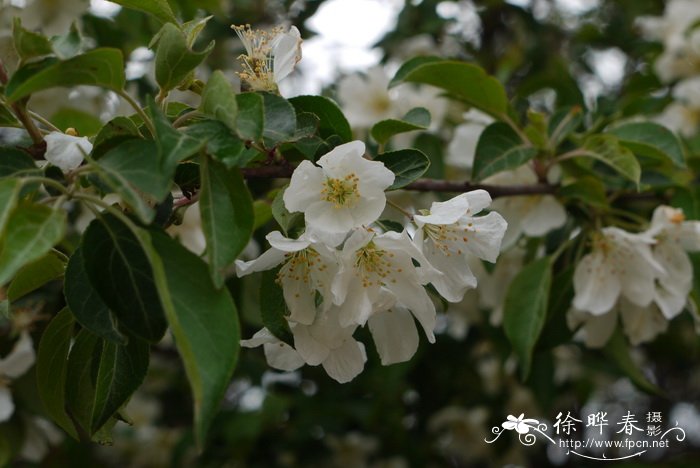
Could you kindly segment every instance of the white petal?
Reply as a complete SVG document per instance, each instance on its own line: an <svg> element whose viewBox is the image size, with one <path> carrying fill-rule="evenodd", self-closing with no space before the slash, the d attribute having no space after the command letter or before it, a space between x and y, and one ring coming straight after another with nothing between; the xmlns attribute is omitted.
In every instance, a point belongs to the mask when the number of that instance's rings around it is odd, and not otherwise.
<svg viewBox="0 0 700 468"><path fill-rule="evenodd" d="M524 216L522 224L524 233L529 236L536 237L541 236L552 230L563 226L566 221L566 212L562 205L552 195L544 195L528 214Z"/></svg>
<svg viewBox="0 0 700 468"><path fill-rule="evenodd" d="M273 51L274 61L273 66L275 82L278 83L292 72L296 64L301 58L301 38L298 29L293 25L288 32L280 34L276 39Z"/></svg>
<svg viewBox="0 0 700 468"><path fill-rule="evenodd" d="M468 215L474 215L480 212L491 205L492 199L489 193L484 190L481 189L468 192L465 195L469 203L469 208Z"/></svg>
<svg viewBox="0 0 700 468"><path fill-rule="evenodd" d="M448 256L434 246L429 239L424 247L425 255L433 267L444 274L430 276L430 281L437 290L440 295L450 302L457 302L461 301L466 291L477 286L477 280L471 270L465 257L461 255L457 255L453 254Z"/></svg>
<svg viewBox="0 0 700 468"><path fill-rule="evenodd" d="M332 351L322 364L328 375L340 383L347 383L362 372L366 359L365 346L349 337L342 346Z"/></svg>
<svg viewBox="0 0 700 468"><path fill-rule="evenodd" d="M668 290L661 285L657 285L655 289L654 302L659 308L664 317L669 320L672 319L682 312L686 305L688 295L687 293L679 294Z"/></svg>
<svg viewBox="0 0 700 468"><path fill-rule="evenodd" d="M687 221L682 223L680 231L680 240L682 245L685 250L693 252L700 251L700 221Z"/></svg>
<svg viewBox="0 0 700 468"><path fill-rule="evenodd" d="M370 162L361 157L365 151L365 144L359 140L356 140L337 146L318 160L317 164L322 167L325 173L331 177L344 177L348 174L348 170L352 171L353 164L359 163L361 158L364 162Z"/></svg>
<svg viewBox="0 0 700 468"><path fill-rule="evenodd" d="M0 422L7 421L12 416L15 407L12 399L12 395L10 389L4 386L0 386Z"/></svg>
<svg viewBox="0 0 700 468"><path fill-rule="evenodd" d="M365 226L370 224L377 220L384 210L386 203L386 197L384 193L380 191L374 197L366 197L362 196L358 202L353 206L348 209L353 219L353 227Z"/></svg>
<svg viewBox="0 0 700 468"><path fill-rule="evenodd" d="M387 288L396 296L398 301L410 310L422 326L430 343L435 343L434 331L436 322L436 315L435 306L428 295L424 288L419 285L415 280L405 275L397 275L394 282L387 283Z"/></svg>
<svg viewBox="0 0 700 468"><path fill-rule="evenodd" d="M279 231L271 231L266 237L266 238L272 247L281 251L288 252L296 252L305 249L311 244L310 240L303 236L298 239L285 238Z"/></svg>
<svg viewBox="0 0 700 468"><path fill-rule="evenodd" d="M280 272L284 299L290 311L289 320L303 324L308 325L313 322L315 315L315 300L316 292L310 283L310 278L304 278L304 273L297 270L302 270L304 266L298 266L296 271L285 270L286 265Z"/></svg>
<svg viewBox="0 0 700 468"><path fill-rule="evenodd" d="M640 307L623 300L620 305L620 310L623 326L625 333L629 338L632 345L636 345L650 341L668 328L668 322L662 315L656 307L652 306L644 307Z"/></svg>
<svg viewBox="0 0 700 468"><path fill-rule="evenodd" d="M299 353L290 346L280 341L274 344L268 343L263 345L265 357L269 365L274 368L285 371L293 371L303 366L304 362Z"/></svg>
<svg viewBox="0 0 700 468"><path fill-rule="evenodd" d="M353 218L350 211L346 208L342 207L337 207L332 203L324 201L317 201L308 206L305 210L305 219L307 226L311 225L314 231L327 232L332 234L339 233L345 233L354 227L358 227Z"/></svg>
<svg viewBox="0 0 700 468"><path fill-rule="evenodd" d="M462 194L444 202L434 202L431 206L429 215L414 215L414 219L419 227L425 224L446 225L456 223L460 218L466 214L470 207L467 194Z"/></svg>
<svg viewBox="0 0 700 468"><path fill-rule="evenodd" d="M479 258L490 262L495 263L501 248L501 244L508 226L506 220L499 214L494 211L485 216L481 216L469 219L471 226L465 227L469 232L466 236L468 240L465 245L465 249L472 254Z"/></svg>
<svg viewBox="0 0 700 468"><path fill-rule="evenodd" d="M257 347L263 344L272 343L276 343L280 341L266 328L262 328L262 329L255 333L251 339L245 340L241 340L240 343L241 347L252 348Z"/></svg>
<svg viewBox="0 0 700 468"><path fill-rule="evenodd" d="M22 375L34 364L36 357L31 337L27 332L23 332L10 353L4 359L0 360L0 376L4 375L12 379L14 379Z"/></svg>
<svg viewBox="0 0 700 468"><path fill-rule="evenodd" d="M397 307L383 312L374 313L370 318L368 322L371 333L383 365L388 365L396 363L408 361L415 353L418 347L419 339L414 320L410 313L405 308Z"/></svg>
<svg viewBox="0 0 700 468"><path fill-rule="evenodd" d="M583 257L575 269L573 280L575 295L572 305L577 309L590 312L595 315L601 315L611 310L618 298L622 288L618 276L611 271L615 267L610 265L603 253L595 251Z"/></svg>
<svg viewBox="0 0 700 468"><path fill-rule="evenodd" d="M575 338L583 340L587 347L594 348L601 348L606 344L612 335L617 325L617 312L616 310L597 316L584 312L571 309L567 317L567 321L570 329L575 329L579 324L584 323L575 336Z"/></svg>
<svg viewBox="0 0 700 468"><path fill-rule="evenodd" d="M321 192L325 181L325 177L322 169L313 165L310 161L306 160L301 162L293 172L290 182L283 195L284 204L288 211L293 212L300 212L305 210L310 204L321 200Z"/></svg>
<svg viewBox="0 0 700 468"><path fill-rule="evenodd" d="M286 252L272 248L266 251L256 259L249 261L236 260L235 263L237 277L241 277L256 272L265 271L275 267L284 261Z"/></svg>
<svg viewBox="0 0 700 468"><path fill-rule="evenodd" d="M52 132L44 137L46 145L45 159L65 172L76 169L82 162L84 158L84 153L89 154L92 150L92 145L86 137L78 137L65 134L58 132Z"/></svg>
<svg viewBox="0 0 700 468"><path fill-rule="evenodd" d="M297 325L293 330L295 348L304 361L309 365L315 366L320 364L325 360L326 360L330 352L329 347L312 336L309 331L309 327L301 325Z"/></svg>

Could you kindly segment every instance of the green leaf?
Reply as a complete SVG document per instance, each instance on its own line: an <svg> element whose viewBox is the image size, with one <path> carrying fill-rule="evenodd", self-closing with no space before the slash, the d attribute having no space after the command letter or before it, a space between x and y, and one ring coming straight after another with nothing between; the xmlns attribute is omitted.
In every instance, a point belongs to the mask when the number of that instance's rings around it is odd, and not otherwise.
<svg viewBox="0 0 700 468"><path fill-rule="evenodd" d="M14 102L33 93L55 87L72 87L80 85L93 85L117 91L122 90L125 84L124 65L121 50L108 48L99 48L63 61L52 58L45 59L39 62L33 62L25 65L15 72L6 87L5 94L9 102Z"/></svg>
<svg viewBox="0 0 700 468"><path fill-rule="evenodd" d="M352 140L352 130L347 120L338 105L330 99L322 96L315 96L309 95L305 96L297 96L288 100L294 107L297 113L306 112L312 113L320 119L319 132L320 136L324 139L334 135L339 136L343 142L348 142Z"/></svg>
<svg viewBox="0 0 700 468"><path fill-rule="evenodd" d="M34 58L53 54L53 49L50 40L42 35L28 30L22 27L20 17L14 17L12 30L14 46L17 53L22 61Z"/></svg>
<svg viewBox="0 0 700 468"><path fill-rule="evenodd" d="M194 396L194 408L195 416L194 433L199 447L203 446L206 434L232 376L239 353L240 332L236 307L226 288L217 289L211 281L207 266L203 261L165 234L152 232L152 244L162 264L156 268L158 275L158 290L179 352L183 359L186 371Z"/></svg>
<svg viewBox="0 0 700 468"><path fill-rule="evenodd" d="M65 397L67 410L73 422L78 428L81 438L92 436L91 425L92 413L94 406L96 373L98 369L102 348L102 341L95 335L83 328L78 333L70 350L67 364Z"/></svg>
<svg viewBox="0 0 700 468"><path fill-rule="evenodd" d="M66 384L68 361L68 356L74 328L74 318L68 309L64 308L51 321L43 332L38 348L36 364L36 376L39 395L48 416L72 437L78 440L78 435L73 423L65 410L66 402Z"/></svg>
<svg viewBox="0 0 700 468"><path fill-rule="evenodd" d="M294 108L288 101L281 97L270 93L262 93L264 110L264 118L263 137L264 145L269 148L273 147L279 143L293 140L296 130L296 114Z"/></svg>
<svg viewBox="0 0 700 468"><path fill-rule="evenodd" d="M205 142L207 153L224 163L228 168L241 167L245 167L252 158L256 157L259 153L257 151L247 149L245 145L226 125L219 121L213 120L203 120L195 123L186 128L186 133L197 139Z"/></svg>
<svg viewBox="0 0 700 468"><path fill-rule="evenodd" d="M201 112L218 120L224 123L232 130L236 131L236 121L238 108L237 105L236 95L222 71L216 70L209 79L203 91L200 108Z"/></svg>
<svg viewBox="0 0 700 468"><path fill-rule="evenodd" d="M669 160L673 162L677 167L686 168L684 152L679 140L674 133L661 125L649 122L633 122L618 126L609 130L608 133L618 137L622 146L626 147L636 154L664 161Z"/></svg>
<svg viewBox="0 0 700 468"><path fill-rule="evenodd" d="M79 246L71 256L65 271L64 290L65 299L68 306L78 322L84 327L103 339L120 344L126 343L127 339L118 330L114 316L92 285L89 277L85 268L82 246Z"/></svg>
<svg viewBox="0 0 700 468"><path fill-rule="evenodd" d="M282 289L276 280L280 268L263 271L260 287L260 304L261 316L264 327L268 329L276 338L294 347L294 339L286 317L289 313L287 308Z"/></svg>
<svg viewBox="0 0 700 468"><path fill-rule="evenodd" d="M562 197L570 198L579 200L588 205L603 209L608 208L609 206L605 190L605 186L598 178L587 176L581 178L570 184L564 186L560 188L559 193Z"/></svg>
<svg viewBox="0 0 700 468"><path fill-rule="evenodd" d="M415 149L404 149L396 151L383 153L377 156L374 160L384 163L385 166L395 174L395 178L394 183L386 190L393 190L404 187L422 176L428 169L430 165L430 161L426 155L420 151Z"/></svg>
<svg viewBox="0 0 700 468"><path fill-rule="evenodd" d="M185 35L187 42L188 47L192 47L203 30L208 22L214 17L211 15L206 17L198 19L194 19L190 21L186 22L181 25L181 29ZM202 6L203 9L207 7Z"/></svg>
<svg viewBox="0 0 700 468"><path fill-rule="evenodd" d="M537 155L537 149L525 145L515 131L507 124L500 122L496 122L485 128L480 137L476 147L472 172L474 180L480 180L500 172L517 168L533 158Z"/></svg>
<svg viewBox="0 0 700 468"><path fill-rule="evenodd" d="M156 291L152 268L141 242L125 224L113 215L107 214L93 221L85 232L82 245L85 270L90 281L100 297L114 314L120 324L132 334L147 341L154 343L161 339L167 326L162 306Z"/></svg>
<svg viewBox="0 0 700 468"><path fill-rule="evenodd" d="M83 40L78 29L76 22L73 22L68 33L61 35L55 36L50 39L52 47L56 55L61 59L67 59L75 56L82 52L85 45L86 45Z"/></svg>
<svg viewBox="0 0 700 468"><path fill-rule="evenodd" d="M379 219L373 223L385 232L391 232L389 231L398 232L404 232L404 226L399 222L387 219Z"/></svg>
<svg viewBox="0 0 700 468"><path fill-rule="evenodd" d="M126 346L108 342L104 342L97 372L95 386L95 394L90 427L92 433L97 432L127 401L144 380L148 368L150 346L141 340L130 340Z"/></svg>
<svg viewBox="0 0 700 468"><path fill-rule="evenodd" d="M12 212L17 204L18 198L20 192L21 184L18 179L0 179L0 243L4 236L5 228Z"/></svg>
<svg viewBox="0 0 700 468"><path fill-rule="evenodd" d="M213 40L202 52L195 52L189 47L186 35L175 25L171 23L166 23L158 34L155 62L155 70L156 80L163 92L167 92L186 83L191 77L191 73L207 57L214 47Z"/></svg>
<svg viewBox="0 0 700 468"><path fill-rule="evenodd" d="M39 171L33 159L25 152L15 148L0 147L0 178L16 175L20 173L23 175L37 175Z"/></svg>
<svg viewBox="0 0 700 468"><path fill-rule="evenodd" d="M237 131L240 138L245 140L258 141L262 138L264 122L264 104L262 95L255 93L243 93L236 96L238 108L238 112L236 124Z"/></svg>
<svg viewBox="0 0 700 468"><path fill-rule="evenodd" d="M143 12L149 14L163 22L178 23L177 19L174 14L167 0L108 0L125 7Z"/></svg>
<svg viewBox="0 0 700 468"><path fill-rule="evenodd" d="M102 123L99 117L88 112L68 107L63 107L49 117L52 124L60 129L74 128L82 136L92 136L98 133L102 128Z"/></svg>
<svg viewBox="0 0 700 468"><path fill-rule="evenodd" d="M588 138L580 150L579 156L584 156L596 159L606 164L626 178L639 185L641 174L641 167L634 155L629 149L622 146L617 137L610 135L595 135Z"/></svg>
<svg viewBox="0 0 700 468"><path fill-rule="evenodd" d="M421 58L420 61L409 61L402 66L390 83L390 87L405 82L411 82L431 85L443 89L455 97L501 120L508 112L508 101L504 87L497 79L486 74L484 70L475 65L463 62L453 61L436 61L432 58Z"/></svg>
<svg viewBox="0 0 700 468"><path fill-rule="evenodd" d="M255 231L263 226L269 222L272 218L272 210L271 205L268 201L264 200L255 200L253 203L253 208L254 218L253 231Z"/></svg>
<svg viewBox="0 0 700 468"><path fill-rule="evenodd" d="M443 62L444 58L436 56L418 56L407 61L401 66L392 79L389 84L390 88L395 86L405 81L406 76L417 68L426 64Z"/></svg>
<svg viewBox="0 0 700 468"><path fill-rule="evenodd" d="M19 270L7 289L7 296L10 301L14 301L31 292L39 288L50 281L60 278L64 274L66 263L65 258L62 254L52 251L43 257L31 263L26 265Z"/></svg>
<svg viewBox="0 0 700 468"><path fill-rule="evenodd" d="M206 253L212 277L216 286L220 288L223 284L225 270L232 265L234 261L246 246L252 234L254 218L253 214L252 199L239 170L228 170L222 163L205 157L201 159L200 170L201 187L200 198L200 208L203 232L207 241L207 248Z"/></svg>
<svg viewBox="0 0 700 468"><path fill-rule="evenodd" d="M520 361L522 379L525 380L529 374L533 351L545 322L552 278L551 261L550 257L544 257L524 267L513 280L506 295L504 305L504 330Z"/></svg>
<svg viewBox="0 0 700 468"><path fill-rule="evenodd" d="M158 160L161 174L168 179L172 178L175 172L177 164L181 161L193 155L205 145L206 141L195 138L188 134L175 129L157 104L151 99L149 107L152 119L155 127L156 133L155 137L158 148Z"/></svg>
<svg viewBox="0 0 700 468"><path fill-rule="evenodd" d="M101 128L95 137L93 144L93 150L91 154L94 159L98 159L108 151L117 146L125 141L142 137L136 125L130 118L119 116L111 120Z"/></svg>
<svg viewBox="0 0 700 468"><path fill-rule="evenodd" d="M0 102L0 127L17 127L21 126L21 125L14 115L7 106Z"/></svg>
<svg viewBox="0 0 700 468"><path fill-rule="evenodd" d="M23 266L36 260L48 253L51 248L63 238L66 226L66 215L64 211L54 211L44 205L19 205L9 216L2 239L0 241L0 285L8 282Z"/></svg>
<svg viewBox="0 0 700 468"><path fill-rule="evenodd" d="M418 130L426 130L430 124L430 113L425 108L413 108L401 119L389 119L383 120L377 123L372 127L371 132L372 137L381 145L385 144L391 137L398 134Z"/></svg>
<svg viewBox="0 0 700 468"><path fill-rule="evenodd" d="M285 207L283 198L284 192L287 188L286 186L279 190L276 195L271 206L273 217L280 227L285 235L289 236L290 232L296 227L302 224L303 220L303 214L299 212L291 213Z"/></svg>
<svg viewBox="0 0 700 468"><path fill-rule="evenodd" d="M621 328L617 327L604 349L605 355L641 390L651 394L663 396L663 391L657 386L649 381L644 374L639 368L632 358L625 338L622 333Z"/></svg>

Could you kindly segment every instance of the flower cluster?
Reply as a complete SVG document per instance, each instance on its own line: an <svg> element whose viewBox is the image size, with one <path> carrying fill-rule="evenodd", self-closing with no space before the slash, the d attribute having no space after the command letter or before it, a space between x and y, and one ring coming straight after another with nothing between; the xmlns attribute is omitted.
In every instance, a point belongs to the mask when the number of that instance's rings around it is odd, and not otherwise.
<svg viewBox="0 0 700 468"><path fill-rule="evenodd" d="M462 194L448 201L433 203L430 209L411 216L413 223L401 232L384 231L373 226L384 210L386 203L385 191L394 183L394 174L381 163L364 158L365 145L358 140L337 147L317 161L317 165L305 160L297 167L283 196L286 210L303 213L306 229L298 238L288 238L276 231L266 237L272 247L252 262L237 261L238 276L281 266L277 275L289 312L286 318L294 338L294 347L280 341L266 328L241 344L250 347L263 345L270 366L284 370L292 370L304 365L322 365L328 374L339 382L348 382L362 371L366 357L364 346L353 337L357 328L368 325L383 365L407 361L416 351L419 339L414 319L418 321L430 342L434 342L436 308L425 287L430 283L440 295L450 302L460 302L468 289L476 287L476 279L469 266L469 258L495 262L506 227L506 221L496 212L475 216L490 205L491 199L487 192L480 190Z"/></svg>
<svg viewBox="0 0 700 468"><path fill-rule="evenodd" d="M610 338L619 313L625 331L634 345L652 339L667 328L667 322L679 314L686 306L688 296L692 288L693 268L687 252L700 250L700 221L686 221L682 211L668 206L658 206L654 212L649 229L641 233L630 233L616 227L607 227L595 236L592 252L585 256L577 266L574 276L575 295L569 319L572 328L583 323L582 336L589 346L602 346Z"/></svg>

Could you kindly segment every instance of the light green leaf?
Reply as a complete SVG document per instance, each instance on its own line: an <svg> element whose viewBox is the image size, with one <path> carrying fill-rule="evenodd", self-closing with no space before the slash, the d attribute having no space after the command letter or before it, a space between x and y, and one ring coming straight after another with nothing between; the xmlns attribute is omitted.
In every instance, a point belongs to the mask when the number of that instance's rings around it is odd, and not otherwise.
<svg viewBox="0 0 700 468"><path fill-rule="evenodd" d="M177 23L178 22L167 0L108 0L124 7L137 10L151 15L163 22Z"/></svg>
<svg viewBox="0 0 700 468"><path fill-rule="evenodd" d="M201 176L200 207L202 226L207 242L206 254L214 283L218 288L223 285L225 270L232 265L234 261L246 246L252 234L254 220L251 196L239 171L235 170L229 170L220 162L204 157L200 163Z"/></svg>
<svg viewBox="0 0 700 468"><path fill-rule="evenodd" d="M552 278L552 271L551 258L545 257L525 266L514 278L505 297L504 308L504 331L520 361L522 379L525 380L529 374L532 360L532 354L545 322Z"/></svg>
<svg viewBox="0 0 700 468"><path fill-rule="evenodd" d="M198 447L202 447L209 427L231 378L238 358L240 335L237 310L227 288L217 289L211 281L207 266L203 261L165 234L152 232L151 239L158 260L152 251L151 256L158 279L157 286L178 350L183 359L187 376L193 392L195 420L194 431Z"/></svg>
<svg viewBox="0 0 700 468"><path fill-rule="evenodd" d="M325 139L335 135L339 136L343 142L348 142L352 140L352 130L347 120L337 104L327 97L310 95L293 97L289 101L294 107L297 113L308 112L317 116L320 122L319 131L321 138Z"/></svg>
<svg viewBox="0 0 700 468"><path fill-rule="evenodd" d="M377 123L372 127L371 132L372 137L381 145L385 144L392 137L398 134L418 130L426 130L430 124L430 113L425 108L413 108L401 119L389 119L383 120Z"/></svg>
<svg viewBox="0 0 700 468"><path fill-rule="evenodd" d="M444 58L436 56L419 56L408 60L401 66L392 79L389 84L389 89L405 81L407 75L420 66L431 63L439 63L444 62Z"/></svg>
<svg viewBox="0 0 700 468"><path fill-rule="evenodd" d="M0 242L0 284L5 284L25 265L38 259L48 253L51 248L63 238L66 226L66 215L64 211L54 211L44 205L19 205L10 215L6 225L4 233Z"/></svg>
<svg viewBox="0 0 700 468"><path fill-rule="evenodd" d="M48 416L72 437L78 440L78 435L74 425L66 411L66 382L68 362L68 356L74 328L74 318L68 309L64 308L51 321L43 332L37 353L36 370L37 386L41 400Z"/></svg>
<svg viewBox="0 0 700 468"><path fill-rule="evenodd" d="M403 82L409 82L433 85L446 91L455 97L501 120L508 112L508 100L503 85L496 79L486 74L484 70L474 64L456 61L436 61L432 58L421 58L420 61L409 61L402 66L392 80L390 86L394 86Z"/></svg>
<svg viewBox="0 0 700 468"><path fill-rule="evenodd" d="M124 344L128 339L118 330L114 316L92 285L89 277L85 268L82 249L80 245L71 256L65 271L64 294L68 306L78 322L85 328L104 339L119 344Z"/></svg>
<svg viewBox="0 0 700 468"><path fill-rule="evenodd" d="M108 48L99 48L63 61L52 58L45 59L39 62L33 62L25 65L15 72L6 87L5 93L8 101L14 102L33 93L55 87L72 87L80 85L93 85L117 91L123 90L125 81L123 57L120 50Z"/></svg>
<svg viewBox="0 0 700 468"><path fill-rule="evenodd" d="M216 70L209 79L202 94L202 98L200 108L201 112L214 118L224 123L232 130L236 131L237 104L236 95L222 71Z"/></svg>
<svg viewBox="0 0 700 468"><path fill-rule="evenodd" d="M677 167L684 168L686 167L684 152L680 142L674 133L665 127L655 123L649 122L633 122L614 127L607 132L618 137L622 146L626 147L635 153L641 156L645 156L663 161L668 160L672 161Z"/></svg>
<svg viewBox="0 0 700 468"><path fill-rule="evenodd" d="M165 332L167 324L161 303L156 292L154 274L142 242L135 235L123 222L111 214L106 214L95 220L89 225L83 237L82 250L85 269L90 282L106 305L115 315L119 323L132 334L147 341L154 343L160 340Z"/></svg>
<svg viewBox="0 0 700 468"><path fill-rule="evenodd" d="M31 263L26 265L19 270L7 289L7 296L10 301L14 301L31 292L39 288L50 281L60 278L64 274L66 263L65 256L53 250L43 257Z"/></svg>
<svg viewBox="0 0 700 468"><path fill-rule="evenodd" d="M520 138L510 126L501 122L495 122L487 127L481 134L475 152L472 172L474 180L481 180L500 172L517 168L533 158L537 155L537 149L524 145Z"/></svg>
<svg viewBox="0 0 700 468"><path fill-rule="evenodd" d="M186 81L191 78L191 73L209 54L213 50L214 44L213 40L202 52L194 52L188 45L186 36L178 27L171 23L166 23L158 34L155 62L155 68L156 80L163 92L167 92L183 85L187 85Z"/></svg>
<svg viewBox="0 0 700 468"><path fill-rule="evenodd" d="M430 165L430 161L426 155L420 151L415 149L404 149L396 151L383 153L377 156L374 160L384 163L385 166L395 174L395 178L394 183L386 190L394 190L405 186L421 177L428 169Z"/></svg>
<svg viewBox="0 0 700 468"><path fill-rule="evenodd" d="M622 146L617 137L610 135L594 135L587 139L580 151L580 155L596 159L606 164L626 178L639 185L641 175L641 167L634 155L629 149Z"/></svg>
<svg viewBox="0 0 700 468"><path fill-rule="evenodd" d="M22 61L34 58L53 54L53 49L50 40L42 35L28 30L22 27L20 17L14 17L12 30L14 46L17 53Z"/></svg>

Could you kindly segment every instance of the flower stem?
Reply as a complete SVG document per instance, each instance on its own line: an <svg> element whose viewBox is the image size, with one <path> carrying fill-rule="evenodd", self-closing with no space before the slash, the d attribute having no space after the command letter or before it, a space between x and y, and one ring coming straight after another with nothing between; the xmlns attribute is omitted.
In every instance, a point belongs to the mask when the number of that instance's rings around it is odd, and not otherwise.
<svg viewBox="0 0 700 468"><path fill-rule="evenodd" d="M131 105L131 106L141 118L151 134L155 137L156 134L154 125L153 124L148 116L138 103L124 90L120 90L116 92L120 96Z"/></svg>

